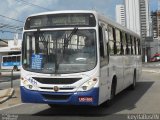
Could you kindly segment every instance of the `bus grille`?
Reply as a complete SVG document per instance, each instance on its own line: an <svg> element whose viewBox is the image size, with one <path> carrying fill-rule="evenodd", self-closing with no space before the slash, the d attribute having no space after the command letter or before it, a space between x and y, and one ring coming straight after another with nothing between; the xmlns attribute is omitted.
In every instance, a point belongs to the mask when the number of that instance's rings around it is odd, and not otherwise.
<svg viewBox="0 0 160 120"><path fill-rule="evenodd" d="M48 90L53 90L53 87L40 87L41 89ZM75 88L59 88L59 90L73 90Z"/></svg>
<svg viewBox="0 0 160 120"><path fill-rule="evenodd" d="M70 95L54 95L46 94L42 94L43 97L48 100L65 100L69 99Z"/></svg>
<svg viewBox="0 0 160 120"><path fill-rule="evenodd" d="M32 78L39 82L43 84L72 84L76 82L82 78L40 78L34 77Z"/></svg>

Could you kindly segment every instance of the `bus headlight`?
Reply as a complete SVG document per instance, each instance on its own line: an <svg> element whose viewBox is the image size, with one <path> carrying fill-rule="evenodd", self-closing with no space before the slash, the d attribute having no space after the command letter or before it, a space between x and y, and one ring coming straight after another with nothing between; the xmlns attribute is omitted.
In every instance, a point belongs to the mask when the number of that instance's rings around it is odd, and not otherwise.
<svg viewBox="0 0 160 120"><path fill-rule="evenodd" d="M32 84L27 80L23 78L24 79L21 79L22 84L26 89L33 90L37 90L36 86Z"/></svg>
<svg viewBox="0 0 160 120"><path fill-rule="evenodd" d="M78 90L79 91L87 91L93 88L96 84L98 80L97 78L92 78L94 79L89 80L82 85L80 87Z"/></svg>

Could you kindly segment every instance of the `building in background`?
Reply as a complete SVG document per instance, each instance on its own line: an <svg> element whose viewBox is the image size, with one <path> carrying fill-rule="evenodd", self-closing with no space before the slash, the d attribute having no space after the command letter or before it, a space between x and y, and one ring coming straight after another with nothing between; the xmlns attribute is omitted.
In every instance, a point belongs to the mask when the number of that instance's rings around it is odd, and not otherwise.
<svg viewBox="0 0 160 120"><path fill-rule="evenodd" d="M126 27L140 35L141 35L142 39L142 48L143 46L142 55L143 61L145 61L149 60L150 56L151 56L150 47L150 42L153 40L150 40L151 36L151 30L149 8L149 1L147 0L125 0L125 4L126 20Z"/></svg>
<svg viewBox="0 0 160 120"><path fill-rule="evenodd" d="M152 32L153 38L158 38L158 24L157 13L158 11L153 12L152 10L151 14L152 24Z"/></svg>
<svg viewBox="0 0 160 120"><path fill-rule="evenodd" d="M153 42L151 44L151 56L152 56L157 53L160 53L160 10L155 11L153 12L152 10L151 14L152 24L152 28Z"/></svg>
<svg viewBox="0 0 160 120"><path fill-rule="evenodd" d="M153 40L151 37L151 33L150 18L149 5L149 1L147 0L139 0L140 14L140 33L142 34L140 34L142 38L142 50L143 48L142 53L143 58L142 60L146 62L149 61L149 60L151 56L151 43Z"/></svg>
<svg viewBox="0 0 160 120"><path fill-rule="evenodd" d="M126 23L125 18L125 9L124 5L120 4L121 5L116 5L116 22L122 25L123 26L127 25L124 23Z"/></svg>
<svg viewBox="0 0 160 120"><path fill-rule="evenodd" d="M139 0L125 0L125 5L126 19L126 27L131 30L140 35L140 11L139 13L140 9L139 4Z"/></svg>
<svg viewBox="0 0 160 120"><path fill-rule="evenodd" d="M149 13L149 4L148 0L139 0L139 3L140 7L139 5L140 9L140 25L141 37L145 39L147 37L151 36L151 35L150 32L151 34L149 19L150 21L149 16L150 16Z"/></svg>
<svg viewBox="0 0 160 120"><path fill-rule="evenodd" d="M157 27L158 31L157 29L158 32L156 33L158 33L157 37L160 38L160 10L158 10L157 13Z"/></svg>
<svg viewBox="0 0 160 120"><path fill-rule="evenodd" d="M22 40L20 39L18 39L18 34L15 34L14 40L0 40L0 69L13 69L15 66L17 71L18 70L21 68L21 49L22 45L21 47Z"/></svg>
<svg viewBox="0 0 160 120"><path fill-rule="evenodd" d="M152 19L153 35L153 37L156 38L160 38L160 10L158 10L156 11L151 13Z"/></svg>
<svg viewBox="0 0 160 120"><path fill-rule="evenodd" d="M126 18L126 24L127 28L128 28L140 35L141 35L142 39L143 38L150 36L150 33L151 29L150 31L149 18L149 4L148 0L125 0L125 4Z"/></svg>

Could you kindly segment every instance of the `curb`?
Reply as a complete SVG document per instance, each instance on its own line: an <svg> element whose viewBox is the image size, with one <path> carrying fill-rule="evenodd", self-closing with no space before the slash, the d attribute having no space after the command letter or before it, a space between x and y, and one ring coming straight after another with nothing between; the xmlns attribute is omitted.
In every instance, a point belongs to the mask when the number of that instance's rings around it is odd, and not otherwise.
<svg viewBox="0 0 160 120"><path fill-rule="evenodd" d="M5 102L12 97L14 93L14 89L12 88L8 88L10 89L3 90L7 93L1 96L0 97L0 104L4 103Z"/></svg>

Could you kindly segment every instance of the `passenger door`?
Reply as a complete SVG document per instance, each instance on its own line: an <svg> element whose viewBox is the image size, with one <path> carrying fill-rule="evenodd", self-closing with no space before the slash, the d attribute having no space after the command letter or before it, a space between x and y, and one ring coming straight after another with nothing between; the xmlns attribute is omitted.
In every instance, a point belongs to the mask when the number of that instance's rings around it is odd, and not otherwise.
<svg viewBox="0 0 160 120"><path fill-rule="evenodd" d="M99 102L101 103L105 101L106 101L106 100L108 96L108 85L109 69L108 65L109 61L108 49L107 45L108 47L108 34L107 30L105 26L100 26L99 29L99 35L100 51L100 82L99 87L100 85L99 90L100 88L99 98Z"/></svg>

